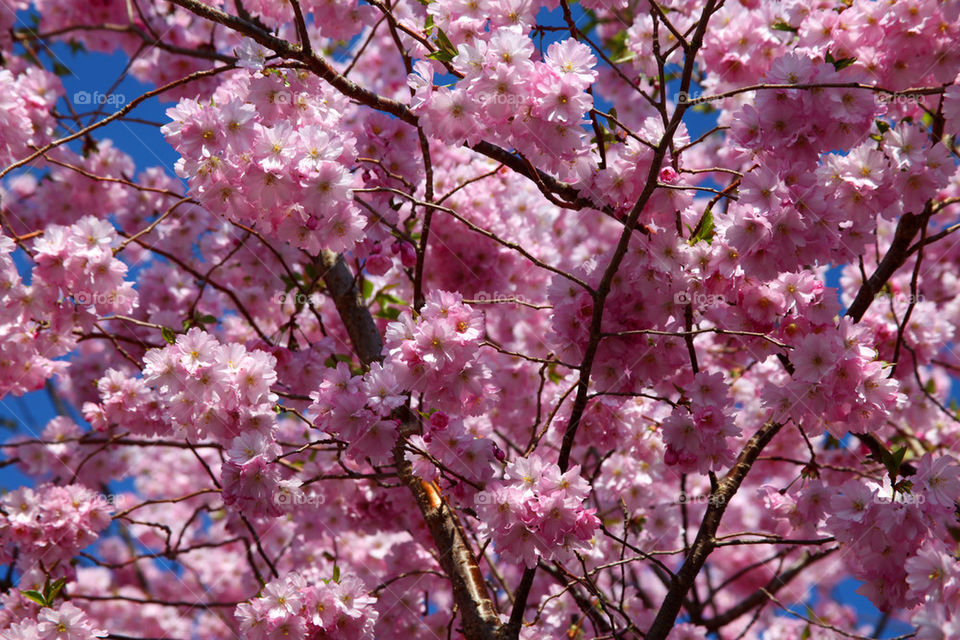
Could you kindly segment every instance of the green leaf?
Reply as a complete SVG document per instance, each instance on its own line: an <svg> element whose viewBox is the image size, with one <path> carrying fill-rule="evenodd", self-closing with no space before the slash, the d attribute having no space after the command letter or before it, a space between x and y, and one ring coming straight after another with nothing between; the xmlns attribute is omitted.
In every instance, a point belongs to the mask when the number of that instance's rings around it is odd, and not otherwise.
<svg viewBox="0 0 960 640"><path fill-rule="evenodd" d="M884 133L890 129L890 124L882 120L876 120L876 125L881 134Z"/></svg>
<svg viewBox="0 0 960 640"><path fill-rule="evenodd" d="M885 450L881 451L882 460L881 461L891 477L894 478L898 476L901 464L908 449L905 446L892 453Z"/></svg>
<svg viewBox="0 0 960 640"><path fill-rule="evenodd" d="M434 19L432 14L427 14L425 22L425 32L428 37L430 36L432 31L435 27Z"/></svg>
<svg viewBox="0 0 960 640"><path fill-rule="evenodd" d="M408 303L404 300L383 290L381 290L376 297L376 301L382 305L386 305L388 303L403 305L404 307Z"/></svg>
<svg viewBox="0 0 960 640"><path fill-rule="evenodd" d="M338 565L334 563L332 579L335 583L339 583L340 581L340 569Z"/></svg>
<svg viewBox="0 0 960 640"><path fill-rule="evenodd" d="M176 341L176 335L174 331L168 327L164 326L161 330L161 334L164 340L169 344L174 344Z"/></svg>
<svg viewBox="0 0 960 640"><path fill-rule="evenodd" d="M838 449L845 448L840 440L829 434L826 434L826 437L824 445L824 449Z"/></svg>
<svg viewBox="0 0 960 640"><path fill-rule="evenodd" d="M457 49L450 40L443 30L437 27L437 33L436 42L440 50L449 54L452 58L457 55Z"/></svg>
<svg viewBox="0 0 960 640"><path fill-rule="evenodd" d="M61 578L50 584L45 587L45 598L48 603L52 603L59 594L67 582L66 578Z"/></svg>
<svg viewBox="0 0 960 640"><path fill-rule="evenodd" d="M280 276L281 279L285 286L284 292L288 293L293 289L298 287L298 284L295 280L284 274Z"/></svg>
<svg viewBox="0 0 960 640"><path fill-rule="evenodd" d="M376 317L391 320L397 320L401 313L401 309L396 307L386 306L373 315Z"/></svg>
<svg viewBox="0 0 960 640"><path fill-rule="evenodd" d="M547 370L547 377L552 383L557 384L563 381L564 377L557 372L555 365L550 365Z"/></svg>
<svg viewBox="0 0 960 640"><path fill-rule="evenodd" d="M21 591L21 594L25 597L37 603L42 607L47 607L47 602L43 595L37 591L33 590L27 590L25 591Z"/></svg>
<svg viewBox="0 0 960 640"><path fill-rule="evenodd" d="M67 67L61 63L54 61L53 65L53 69L54 74L61 77L69 75L72 75L72 71Z"/></svg>
<svg viewBox="0 0 960 640"><path fill-rule="evenodd" d="M799 32L797 28L792 26L781 19L775 22L771 25L771 29L795 33Z"/></svg>
<svg viewBox="0 0 960 640"><path fill-rule="evenodd" d="M689 240L689 245L694 245L703 240L710 244L714 235L715 227L711 209L707 208L697 225L696 232Z"/></svg>
<svg viewBox="0 0 960 640"><path fill-rule="evenodd" d="M443 50L438 50L427 55L426 57L430 59L436 60L442 62L451 62L455 56L447 51Z"/></svg>
<svg viewBox="0 0 960 640"><path fill-rule="evenodd" d="M633 60L635 57L635 52L631 50L627 50L626 52L610 61L614 64L619 64L627 62Z"/></svg>
<svg viewBox="0 0 960 640"><path fill-rule="evenodd" d="M835 61L834 66L837 71L841 70L855 63L857 58L853 57L847 57Z"/></svg>
<svg viewBox="0 0 960 640"><path fill-rule="evenodd" d="M837 59L828 51L825 55L825 62L832 64L837 72L849 66L855 62L857 58L852 57Z"/></svg>
<svg viewBox="0 0 960 640"><path fill-rule="evenodd" d="M217 322L217 318L215 316L208 314L202 315L197 318L197 322L204 324L212 324Z"/></svg>

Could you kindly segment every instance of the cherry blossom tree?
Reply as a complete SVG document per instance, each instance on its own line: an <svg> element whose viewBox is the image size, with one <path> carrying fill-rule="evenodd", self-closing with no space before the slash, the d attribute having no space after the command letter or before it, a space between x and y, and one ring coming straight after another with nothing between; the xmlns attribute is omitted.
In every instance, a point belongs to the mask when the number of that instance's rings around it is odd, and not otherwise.
<svg viewBox="0 0 960 640"><path fill-rule="evenodd" d="M960 0L34 0L1 0L0 5L0 275L0 397L49 393L59 413L36 433L24 428L4 442L0 462L32 478L0 498L0 637L13 640L136 639L740 639L905 637L960 638L959 412L951 399L960 313L960 148ZM151 87L141 95L64 90L60 53L82 57L123 52L126 76ZM127 141L103 130L123 121L155 127L180 158L174 166L136 166ZM836 594L851 579L883 615L870 623ZM137 114L165 101L161 123Z"/></svg>

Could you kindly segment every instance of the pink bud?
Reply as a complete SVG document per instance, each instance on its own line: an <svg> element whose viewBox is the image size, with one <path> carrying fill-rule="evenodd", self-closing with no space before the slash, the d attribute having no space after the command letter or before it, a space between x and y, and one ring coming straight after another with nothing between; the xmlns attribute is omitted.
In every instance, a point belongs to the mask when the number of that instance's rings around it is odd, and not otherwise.
<svg viewBox="0 0 960 640"><path fill-rule="evenodd" d="M393 265L392 259L382 254L375 254L377 255L372 255L365 261L365 270L370 274L376 276L381 276L388 272Z"/></svg>
<svg viewBox="0 0 960 640"><path fill-rule="evenodd" d="M416 251L412 244L404 242L400 246L401 263L406 267L410 268L415 266L417 261Z"/></svg>
<svg viewBox="0 0 960 640"><path fill-rule="evenodd" d="M672 447L668 445L664 455L664 462L669 466L676 465L679 461L679 455Z"/></svg>
<svg viewBox="0 0 960 640"><path fill-rule="evenodd" d="M678 178L678 173L673 167L667 166L662 168L659 173L659 181L666 184L674 184Z"/></svg>
<svg viewBox="0 0 960 640"><path fill-rule="evenodd" d="M449 423L449 417L444 412L437 411L431 415L429 421L431 426L437 430L441 430L446 429Z"/></svg>

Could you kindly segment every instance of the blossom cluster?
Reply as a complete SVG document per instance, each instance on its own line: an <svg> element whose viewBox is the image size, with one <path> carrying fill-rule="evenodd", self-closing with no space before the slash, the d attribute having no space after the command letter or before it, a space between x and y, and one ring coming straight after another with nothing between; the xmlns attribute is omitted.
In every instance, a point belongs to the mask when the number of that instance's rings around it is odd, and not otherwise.
<svg viewBox="0 0 960 640"><path fill-rule="evenodd" d="M35 275L46 286L35 288L35 296L47 298L47 305L52 306L49 301L56 298L59 291L71 296L77 305L99 315L112 313L125 314L130 313L137 303L137 296L132 283L124 280L128 270L126 264L114 256L118 238L116 231L109 222L91 215L82 218L72 226L49 225L34 244Z"/></svg>
<svg viewBox="0 0 960 640"><path fill-rule="evenodd" d="M462 294L437 290L429 294L416 320L409 312L404 312L397 321L387 325L385 340L386 357L384 368L390 371L402 388L425 393L424 406L456 414L480 412L489 400L491 387L488 381L490 372L477 353L484 338L483 314L463 302Z"/></svg>
<svg viewBox="0 0 960 640"><path fill-rule="evenodd" d="M317 584L310 584L300 573L290 572L281 578L271 581L264 587L260 596L238 606L235 613L245 640L265 640L282 637L291 640L320 637L336 640L372 640L377 616L374 598L368 595L366 587L357 576L348 574Z"/></svg>
<svg viewBox="0 0 960 640"><path fill-rule="evenodd" d="M797 161L815 161L819 152L837 147L848 148L858 143L866 137L878 109L873 92L855 88L822 88L814 92L792 89L779 88L758 92L756 106L747 105L736 115L733 123L732 134L737 142L750 149L790 151ZM855 83L861 79L857 73L837 70L833 64L822 62L791 52L776 59L764 78L767 83L778 85L799 85Z"/></svg>
<svg viewBox="0 0 960 640"><path fill-rule="evenodd" d="M548 560L567 561L573 552L590 548L590 542L600 524L594 509L584 508L583 503L589 491L589 484L581 477L579 465L562 473L557 465L546 461L536 455L511 461L505 468L505 482L489 483L485 492L477 495L477 512L492 538L498 554L506 561L535 567L540 556Z"/></svg>
<svg viewBox="0 0 960 640"><path fill-rule="evenodd" d="M878 360L876 351L868 346L869 334L865 327L853 325L848 319L843 319L836 328L830 325L817 331L813 331L797 340L789 358L794 368L793 375L780 386L772 385L767 388L765 401L772 411L774 420L785 420L789 414L796 423L804 427L809 435L821 435L826 428L835 438L843 438L847 431L870 431L883 416L887 415L905 401L897 380L889 376L889 367Z"/></svg>
<svg viewBox="0 0 960 640"><path fill-rule="evenodd" d="M4 627L0 623L0 631L6 640L85 640L107 636L109 631L99 628L87 613L70 602L64 602L55 608L45 607L39 610L35 615L27 616Z"/></svg>
<svg viewBox="0 0 960 640"><path fill-rule="evenodd" d="M258 227L261 231L316 254L321 249L348 251L361 239L365 223L352 199L352 188L357 185L349 169L356 157L354 136L340 126L347 102L312 74L265 71L240 71L229 84L220 86L211 104L185 98L167 113L173 121L161 129L169 142L182 156L176 167L180 177L189 178L191 190L209 211L239 223Z"/></svg>
<svg viewBox="0 0 960 640"><path fill-rule="evenodd" d="M105 478L121 478L129 471L129 459L117 450L109 447L105 451L103 445L98 443L87 444L79 442L87 433L69 417L57 416L49 421L40 434L41 443L21 435L11 438L2 451L10 457L18 459L20 468L35 478L52 478L55 482L73 478L76 483L92 487L100 486ZM91 462L90 457L96 458Z"/></svg>
<svg viewBox="0 0 960 640"><path fill-rule="evenodd" d="M912 608L941 588L947 588L942 593L956 597L955 588L949 580L950 571L929 571L928 567L942 562L942 548L953 538L938 523L955 509L954 500L960 488L960 467L950 455L936 457L926 453L917 463L915 475L909 476L907 484L893 488L888 478L882 483L851 479L837 486L829 486L818 480L808 480L803 488L777 491L767 485L759 490L764 503L774 517L790 525L783 530L795 535L816 535L824 531L852 549L846 562L856 578L864 582L859 591L882 609L898 606Z"/></svg>
<svg viewBox="0 0 960 640"><path fill-rule="evenodd" d="M664 441L667 445L664 458L667 465L677 465L681 471L688 472L695 470L702 473L712 470L717 471L730 466L734 460L734 456L727 443L727 438L740 435L740 429L733 423L733 408L727 396L727 386L721 373L696 373L690 391L690 406L677 406L662 425Z"/></svg>
<svg viewBox="0 0 960 640"><path fill-rule="evenodd" d="M396 421L391 419L392 411L403 404L406 399L391 370L375 364L362 376L354 375L346 363L340 362L334 371L328 371L318 389L311 393L312 403L309 408L315 427L349 443L348 454L357 459L387 460L398 433Z"/></svg>
<svg viewBox="0 0 960 640"><path fill-rule="evenodd" d="M550 45L543 61L534 60L534 46L521 24L493 28L489 33L481 32L468 43L457 43L457 54L450 64L464 77L454 86L434 87L434 67L428 62L418 62L408 82L414 91L411 105L415 113L422 116L430 134L447 143L475 142L483 135L491 135L504 146L518 149L562 176L575 180L583 176L592 165L583 128L584 116L593 106L592 97L585 91L596 78L596 59L587 46L572 39ZM435 11L443 4L438 2L430 7Z"/></svg>
<svg viewBox="0 0 960 640"><path fill-rule="evenodd" d="M110 373L104 378L101 392L107 419L115 419L125 426L136 429L131 418L144 409L149 419L157 409L154 399L159 399L160 410L169 427L186 433L191 438L209 438L226 443L244 432L269 433L275 421L274 407L278 397L269 390L276 381L275 357L261 350L248 351L243 345L235 343L222 344L214 335L195 327L176 337L175 342L160 349L152 349L144 355L143 383L154 388L158 395L149 394L142 384ZM156 421L149 420L144 423L151 429Z"/></svg>
<svg viewBox="0 0 960 640"><path fill-rule="evenodd" d="M916 637L920 640L939 640L960 635L960 617L957 613L960 602L960 564L949 546L938 541L930 540L905 562L906 580L909 586L907 594L910 601L920 601L924 605L917 609L910 622L917 627Z"/></svg>
<svg viewBox="0 0 960 640"><path fill-rule="evenodd" d="M110 505L97 493L86 487L72 484L61 486L42 484L33 488L21 487L8 493L0 499L0 563L9 564L14 561L22 574L21 580L26 584L43 584L47 577L72 577L75 570L70 561L78 552L92 544L110 523Z"/></svg>
<svg viewBox="0 0 960 640"><path fill-rule="evenodd" d="M132 283L124 280L128 267L112 253L118 237L112 225L93 216L85 216L71 226L50 225L32 242L32 254L35 262L29 285L23 281L13 259L16 244L6 236L0 237L0 369L4 374L0 383L0 395L10 392L21 394L39 387L51 376L65 369L65 362L55 360L76 347L75 329L91 329L99 313L129 313L139 303Z"/></svg>
<svg viewBox="0 0 960 640"><path fill-rule="evenodd" d="M63 95L63 88L58 76L45 70L24 65L22 69L0 69L0 131L0 164L5 165L25 155L31 145L40 146L47 141L53 130L54 122L50 113L58 98Z"/></svg>

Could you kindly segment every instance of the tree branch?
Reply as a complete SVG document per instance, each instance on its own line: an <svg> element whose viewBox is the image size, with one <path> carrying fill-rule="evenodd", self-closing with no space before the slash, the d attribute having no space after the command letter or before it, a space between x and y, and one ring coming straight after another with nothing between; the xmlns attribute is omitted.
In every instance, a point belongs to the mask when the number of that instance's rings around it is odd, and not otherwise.
<svg viewBox="0 0 960 640"><path fill-rule="evenodd" d="M647 640L664 640L672 628L683 604L684 599L708 557L717 544L715 536L728 503L734 495L759 455L784 425L772 422L764 425L750 439L739 456L736 463L711 492L710 499L696 538L683 564L671 581L670 587L653 623L645 636Z"/></svg>

